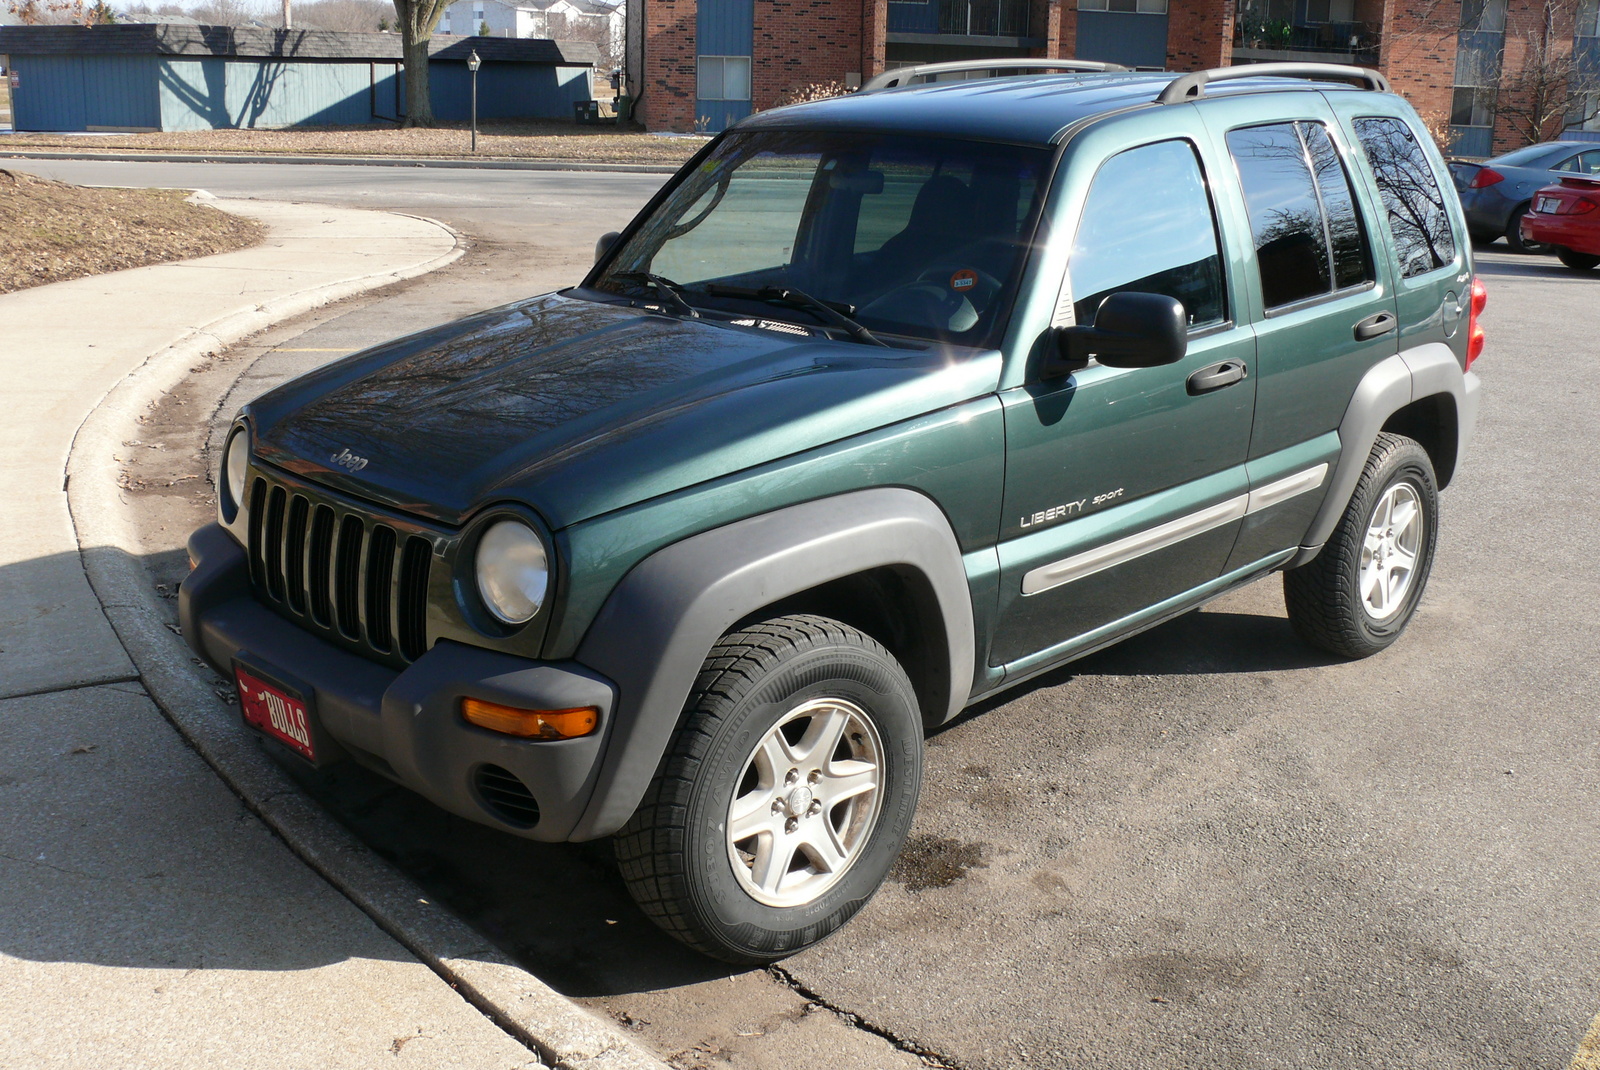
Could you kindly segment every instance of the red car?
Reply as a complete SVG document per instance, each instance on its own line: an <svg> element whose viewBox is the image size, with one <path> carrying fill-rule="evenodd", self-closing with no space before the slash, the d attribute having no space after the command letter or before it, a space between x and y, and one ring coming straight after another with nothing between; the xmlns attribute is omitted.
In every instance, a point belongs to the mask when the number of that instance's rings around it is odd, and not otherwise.
<svg viewBox="0 0 1600 1070"><path fill-rule="evenodd" d="M1530 210L1521 219L1521 235L1524 240L1551 244L1563 264L1573 269L1587 271L1600 265L1600 177L1584 177L1568 176L1561 179L1559 184L1539 189L1532 197Z"/></svg>

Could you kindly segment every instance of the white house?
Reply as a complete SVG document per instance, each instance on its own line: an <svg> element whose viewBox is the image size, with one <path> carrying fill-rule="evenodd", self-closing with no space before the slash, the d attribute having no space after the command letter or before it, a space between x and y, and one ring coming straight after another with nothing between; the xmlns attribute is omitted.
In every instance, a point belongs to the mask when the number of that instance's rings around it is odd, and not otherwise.
<svg viewBox="0 0 1600 1070"><path fill-rule="evenodd" d="M490 36L592 41L602 53L601 69L620 61L624 29L624 5L620 2L613 4L598 0L457 0L444 10L438 29L439 33L466 36L477 35L486 25Z"/></svg>

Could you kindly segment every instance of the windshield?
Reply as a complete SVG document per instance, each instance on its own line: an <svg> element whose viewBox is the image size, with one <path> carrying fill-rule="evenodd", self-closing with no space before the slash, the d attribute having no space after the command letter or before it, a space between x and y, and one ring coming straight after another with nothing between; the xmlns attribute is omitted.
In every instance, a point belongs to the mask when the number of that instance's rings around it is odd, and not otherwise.
<svg viewBox="0 0 1600 1070"><path fill-rule="evenodd" d="M659 304L663 309L758 326L840 332L842 314L872 332L980 346L995 345L1031 238L1050 158L1049 149L921 137L785 130L729 134L663 201L592 283L598 290Z"/></svg>

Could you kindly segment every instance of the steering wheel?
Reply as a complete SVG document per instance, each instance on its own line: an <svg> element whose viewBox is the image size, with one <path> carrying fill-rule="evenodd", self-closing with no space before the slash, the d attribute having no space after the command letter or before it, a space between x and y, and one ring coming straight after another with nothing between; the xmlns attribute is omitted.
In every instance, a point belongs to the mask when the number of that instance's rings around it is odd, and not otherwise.
<svg viewBox="0 0 1600 1070"><path fill-rule="evenodd" d="M971 329L1001 290L1000 281L986 271L962 265L938 264L924 269L915 280L895 287L862 307L861 315L898 322L931 326L939 330L960 333Z"/></svg>

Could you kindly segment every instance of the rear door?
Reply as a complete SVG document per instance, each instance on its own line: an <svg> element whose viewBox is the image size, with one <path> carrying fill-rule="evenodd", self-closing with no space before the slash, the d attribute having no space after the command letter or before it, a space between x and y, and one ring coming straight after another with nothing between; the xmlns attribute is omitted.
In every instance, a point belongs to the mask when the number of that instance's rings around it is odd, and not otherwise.
<svg viewBox="0 0 1600 1070"><path fill-rule="evenodd" d="M1227 567L1239 569L1299 544L1320 506L1340 447L1337 430L1362 377L1379 361L1397 352L1399 318L1387 260L1374 256L1372 236L1381 222L1353 184L1356 154L1321 93L1294 92L1218 99L1201 108L1213 136L1224 146L1237 179L1225 188L1247 219L1254 253L1248 274L1256 350L1256 406L1247 461L1251 507Z"/></svg>

